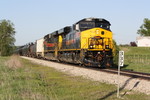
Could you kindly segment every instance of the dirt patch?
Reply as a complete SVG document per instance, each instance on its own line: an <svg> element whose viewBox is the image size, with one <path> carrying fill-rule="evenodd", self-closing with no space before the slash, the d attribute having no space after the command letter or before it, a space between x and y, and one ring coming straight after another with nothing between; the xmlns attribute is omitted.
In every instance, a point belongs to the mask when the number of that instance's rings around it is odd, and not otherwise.
<svg viewBox="0 0 150 100"><path fill-rule="evenodd" d="M12 69L16 69L22 67L23 67L21 62L21 58L20 60L19 56L15 55L12 55L9 60L8 59L5 63L6 66Z"/></svg>

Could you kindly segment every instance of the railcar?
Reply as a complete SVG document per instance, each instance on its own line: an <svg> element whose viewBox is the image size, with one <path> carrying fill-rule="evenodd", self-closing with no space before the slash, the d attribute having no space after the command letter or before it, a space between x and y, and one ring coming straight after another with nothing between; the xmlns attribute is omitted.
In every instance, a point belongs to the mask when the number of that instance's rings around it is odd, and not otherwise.
<svg viewBox="0 0 150 100"><path fill-rule="evenodd" d="M81 64L87 66L109 67L111 67L113 63L113 44L112 33L110 29L110 25L112 25L107 20L99 18L86 18L79 21L71 26L67 26L63 28L52 33L48 34L45 36L44 37L44 58L52 60L54 60L71 63Z"/></svg>
<svg viewBox="0 0 150 100"><path fill-rule="evenodd" d="M25 46L19 46L17 47L16 48L13 53L17 55L23 56L22 48Z"/></svg>
<svg viewBox="0 0 150 100"><path fill-rule="evenodd" d="M37 44L30 43L25 45L24 45L17 48L14 53L22 56L35 57L36 49L35 51L36 45Z"/></svg>
<svg viewBox="0 0 150 100"><path fill-rule="evenodd" d="M44 43L43 45L44 41L44 38L39 38L41 39L36 40L36 54L37 58L41 59L44 58Z"/></svg>
<svg viewBox="0 0 150 100"><path fill-rule="evenodd" d="M50 34L47 34L44 38L44 58L47 59L53 60L57 60L57 54L56 54L58 51L58 37L54 36L57 34L57 31Z"/></svg>
<svg viewBox="0 0 150 100"><path fill-rule="evenodd" d="M36 41L35 43L31 43L29 47L29 56L32 57L36 58L37 57L36 52Z"/></svg>
<svg viewBox="0 0 150 100"><path fill-rule="evenodd" d="M29 46L31 45L26 44L28 45L25 45L21 48L22 56L29 56L29 50L30 52Z"/></svg>

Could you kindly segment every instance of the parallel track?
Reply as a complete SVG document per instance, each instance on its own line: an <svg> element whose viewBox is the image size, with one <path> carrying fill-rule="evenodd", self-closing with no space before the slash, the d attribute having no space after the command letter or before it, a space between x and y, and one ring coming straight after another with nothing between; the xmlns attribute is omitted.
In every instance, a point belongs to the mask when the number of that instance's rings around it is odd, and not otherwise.
<svg viewBox="0 0 150 100"><path fill-rule="evenodd" d="M129 76L129 77L138 78L146 80L150 80L150 73L144 73L140 72L130 71L121 70L120 73L120 75ZM118 70L116 69L102 69L101 71L115 74L118 74Z"/></svg>

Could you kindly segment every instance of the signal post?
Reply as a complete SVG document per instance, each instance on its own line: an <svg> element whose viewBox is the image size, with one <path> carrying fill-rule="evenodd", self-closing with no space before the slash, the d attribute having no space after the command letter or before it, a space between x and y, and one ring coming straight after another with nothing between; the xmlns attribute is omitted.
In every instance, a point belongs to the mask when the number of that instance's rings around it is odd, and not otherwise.
<svg viewBox="0 0 150 100"><path fill-rule="evenodd" d="M120 80L119 82L120 76L120 66L121 68L124 64L124 51L119 51L119 55L118 66L118 82L117 95L118 99L120 96L119 97L120 92Z"/></svg>

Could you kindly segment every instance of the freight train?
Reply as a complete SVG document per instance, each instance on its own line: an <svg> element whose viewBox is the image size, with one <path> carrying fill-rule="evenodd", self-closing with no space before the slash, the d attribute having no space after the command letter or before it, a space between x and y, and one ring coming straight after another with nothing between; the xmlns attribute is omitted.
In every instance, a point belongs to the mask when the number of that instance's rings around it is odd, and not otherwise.
<svg viewBox="0 0 150 100"><path fill-rule="evenodd" d="M46 35L42 38L33 43L27 44L29 45L22 46L16 50L16 53L21 54L19 55L26 56L40 58L62 62L78 64L86 66L103 67L103 68L110 67L112 66L113 62L113 39L112 37L113 35L110 29L110 25L112 25L107 20L100 18L84 18L71 26L67 26L59 30L57 30L51 33Z"/></svg>

